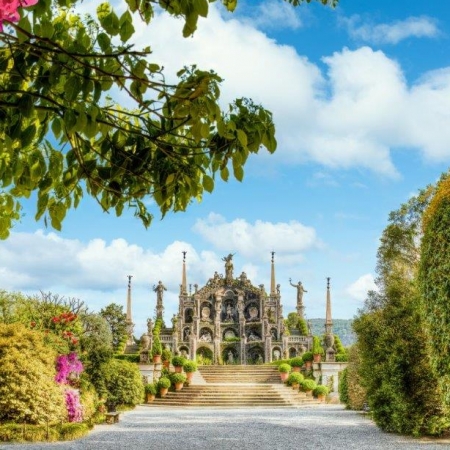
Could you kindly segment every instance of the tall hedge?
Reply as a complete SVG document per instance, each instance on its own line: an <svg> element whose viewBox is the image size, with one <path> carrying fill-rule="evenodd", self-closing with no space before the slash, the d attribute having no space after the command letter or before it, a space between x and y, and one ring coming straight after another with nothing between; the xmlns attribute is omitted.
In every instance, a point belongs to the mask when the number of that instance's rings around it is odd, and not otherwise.
<svg viewBox="0 0 450 450"><path fill-rule="evenodd" d="M431 362L438 375L446 407L450 407L450 276L450 178L440 180L437 191L424 215L423 226L423 234L419 278L429 332L431 339Z"/></svg>

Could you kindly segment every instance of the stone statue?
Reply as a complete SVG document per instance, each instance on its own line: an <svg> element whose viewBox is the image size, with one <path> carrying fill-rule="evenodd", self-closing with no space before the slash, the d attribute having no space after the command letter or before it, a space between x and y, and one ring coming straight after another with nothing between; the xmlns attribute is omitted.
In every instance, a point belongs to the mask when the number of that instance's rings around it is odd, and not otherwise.
<svg viewBox="0 0 450 450"><path fill-rule="evenodd" d="M277 295L280 295L280 284L277 284L276 289Z"/></svg>
<svg viewBox="0 0 450 450"><path fill-rule="evenodd" d="M296 288L297 288L297 304L303 304L303 293L308 292L304 288L301 281L298 282L297 285L293 284L291 278L289 278L290 285Z"/></svg>
<svg viewBox="0 0 450 450"><path fill-rule="evenodd" d="M157 286L154 286L153 289L157 294L157 302L161 302L163 298L163 291L165 291L168 289L163 285L162 281L159 281Z"/></svg>
<svg viewBox="0 0 450 450"><path fill-rule="evenodd" d="M234 363L234 359L232 351L230 350L228 353L228 358L227 360L228 364L232 364Z"/></svg>
<svg viewBox="0 0 450 450"><path fill-rule="evenodd" d="M311 336L312 334L312 325L310 320L308 320L307 323L308 331L308 335Z"/></svg>
<svg viewBox="0 0 450 450"><path fill-rule="evenodd" d="M227 281L231 281L233 278L233 266L232 259L234 255L230 253L228 256L222 258L222 259L225 263L225 276Z"/></svg>
<svg viewBox="0 0 450 450"><path fill-rule="evenodd" d="M184 331L184 341L188 341L189 339L190 334L190 330L189 328L185 328Z"/></svg>
<svg viewBox="0 0 450 450"><path fill-rule="evenodd" d="M226 310L226 320L229 321L233 321L233 308L230 303L229 305L228 303Z"/></svg>
<svg viewBox="0 0 450 450"><path fill-rule="evenodd" d="M174 330L175 330L178 322L178 318L176 314L173 314L173 316L171 320L172 321L173 329Z"/></svg>
<svg viewBox="0 0 450 450"><path fill-rule="evenodd" d="M153 323L150 317L148 320L147 318L147 329L148 335L152 335L153 325Z"/></svg>

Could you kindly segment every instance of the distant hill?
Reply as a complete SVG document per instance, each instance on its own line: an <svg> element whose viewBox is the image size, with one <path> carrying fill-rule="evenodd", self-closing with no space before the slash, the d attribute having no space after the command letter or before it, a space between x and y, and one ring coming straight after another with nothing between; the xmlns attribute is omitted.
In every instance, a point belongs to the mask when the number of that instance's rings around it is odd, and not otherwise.
<svg viewBox="0 0 450 450"><path fill-rule="evenodd" d="M333 334L338 335L342 343L345 347L349 346L356 342L356 337L351 328L352 320L350 319L333 319ZM321 318L316 318L312 319L308 319L311 320L312 334L320 336L320 335L324 334L324 329L325 319Z"/></svg>

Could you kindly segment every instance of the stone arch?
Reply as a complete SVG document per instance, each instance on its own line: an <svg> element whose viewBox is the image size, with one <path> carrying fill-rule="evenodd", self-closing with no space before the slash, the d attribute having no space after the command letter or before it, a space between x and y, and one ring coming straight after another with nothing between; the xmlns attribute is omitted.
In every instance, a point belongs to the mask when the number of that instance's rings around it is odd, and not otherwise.
<svg viewBox="0 0 450 450"><path fill-rule="evenodd" d="M206 346L202 345L202 346L198 347L196 351L196 359L199 364L208 365L210 365L214 363L214 354L212 349Z"/></svg>
<svg viewBox="0 0 450 450"><path fill-rule="evenodd" d="M200 330L199 337L199 341L202 342L212 343L214 338L214 334L213 330L209 327L205 326L207 327L202 327Z"/></svg>
<svg viewBox="0 0 450 450"><path fill-rule="evenodd" d="M272 353L272 360L275 361L279 360L282 358L283 352L282 354L282 349L278 346L274 347L273 346Z"/></svg>
<svg viewBox="0 0 450 450"><path fill-rule="evenodd" d="M231 346L226 346L222 351L222 360L224 364L235 364L239 363L239 353L237 349L235 347Z"/></svg>
<svg viewBox="0 0 450 450"><path fill-rule="evenodd" d="M186 359L189 355L190 351L189 352L189 347L184 345L180 345L178 349L179 354L186 357Z"/></svg>
<svg viewBox="0 0 450 450"><path fill-rule="evenodd" d="M193 309L191 308L187 308L185 309L184 318L184 322L187 323L192 323L193 321L193 314L194 316Z"/></svg>
<svg viewBox="0 0 450 450"><path fill-rule="evenodd" d="M255 345L255 346L250 347L247 352L247 363L250 364L260 364L264 363L264 351L263 347L259 345Z"/></svg>
<svg viewBox="0 0 450 450"><path fill-rule="evenodd" d="M232 327L228 327L223 331L222 338L225 342L225 339L230 338L237 338L239 337L239 333L233 328Z"/></svg>
<svg viewBox="0 0 450 450"><path fill-rule="evenodd" d="M189 326L185 327L184 326L183 331L182 340L185 342L189 341L190 333L191 335L191 330Z"/></svg>
<svg viewBox="0 0 450 450"><path fill-rule="evenodd" d="M295 347L291 347L290 349L289 347L289 358L292 358L297 356L297 351Z"/></svg>

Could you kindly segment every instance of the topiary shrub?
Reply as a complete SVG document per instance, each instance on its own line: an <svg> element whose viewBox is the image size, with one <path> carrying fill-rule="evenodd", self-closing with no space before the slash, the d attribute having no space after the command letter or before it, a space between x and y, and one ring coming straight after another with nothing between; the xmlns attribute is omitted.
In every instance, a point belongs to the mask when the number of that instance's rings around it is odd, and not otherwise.
<svg viewBox="0 0 450 450"><path fill-rule="evenodd" d="M292 372L291 374L290 372L288 379L287 378L287 383L290 387L291 386L294 384L299 384L304 380L304 376L300 373L296 372Z"/></svg>
<svg viewBox="0 0 450 450"><path fill-rule="evenodd" d="M303 361L306 362L312 362L313 360L313 353L310 351L306 351L302 356Z"/></svg>
<svg viewBox="0 0 450 450"><path fill-rule="evenodd" d="M313 336L312 354L315 355L319 355L324 356L325 354L323 347L322 347L320 338L317 336Z"/></svg>
<svg viewBox="0 0 450 450"><path fill-rule="evenodd" d="M172 359L172 365L175 367L182 367L186 361L186 360L187 359L182 356L174 356Z"/></svg>
<svg viewBox="0 0 450 450"><path fill-rule="evenodd" d="M168 348L164 348L162 351L161 356L161 360L164 362L170 361L172 357L172 353Z"/></svg>
<svg viewBox="0 0 450 450"><path fill-rule="evenodd" d="M187 378L186 379L186 375L182 373L171 373L170 376L170 380L172 384L181 383L185 383Z"/></svg>
<svg viewBox="0 0 450 450"><path fill-rule="evenodd" d="M157 394L157 385L154 383L149 383L145 385L144 388L146 394L155 395Z"/></svg>
<svg viewBox="0 0 450 450"><path fill-rule="evenodd" d="M316 397L320 396L321 395L327 395L329 391L328 387L323 385L317 385L313 390L313 396Z"/></svg>
<svg viewBox="0 0 450 450"><path fill-rule="evenodd" d="M281 373L289 373L291 370L291 366L289 364L285 363L278 365L278 371Z"/></svg>
<svg viewBox="0 0 450 450"><path fill-rule="evenodd" d="M163 388L170 388L171 384L171 380L167 377L161 377L158 382L158 389Z"/></svg>
<svg viewBox="0 0 450 450"><path fill-rule="evenodd" d="M310 379L304 379L300 384L301 389L305 392L309 391L313 391L316 387L317 385L315 381Z"/></svg>
<svg viewBox="0 0 450 450"><path fill-rule="evenodd" d="M197 364L195 361L187 360L186 360L183 365L183 368L184 372L189 373L195 372L197 369Z"/></svg>
<svg viewBox="0 0 450 450"><path fill-rule="evenodd" d="M304 363L303 358L301 357L294 357L289 360L289 363L291 367L302 367Z"/></svg>

